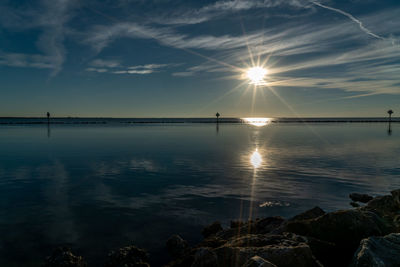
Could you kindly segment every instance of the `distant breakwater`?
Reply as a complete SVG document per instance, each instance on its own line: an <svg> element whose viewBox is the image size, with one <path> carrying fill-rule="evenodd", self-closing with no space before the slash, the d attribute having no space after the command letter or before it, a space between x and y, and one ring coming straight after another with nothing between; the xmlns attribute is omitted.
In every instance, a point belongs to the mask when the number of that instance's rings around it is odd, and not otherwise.
<svg viewBox="0 0 400 267"><path fill-rule="evenodd" d="M186 123L190 124L197 123L205 124L209 123L216 124L214 123L223 124L250 124L242 119L237 118L221 119L217 122L216 119L163 119L82 119L54 118L48 123L47 119L33 118L0 118L0 125L45 125L49 124L62 125L67 125L76 124L80 125L91 124L89 125L98 124L182 124ZM309 119L309 118L300 119L294 118L280 118L278 119L271 119L268 123L343 123L389 123L388 119L384 118L341 118L336 119L334 118L319 118L321 119L313 118ZM400 119L394 118L396 119L392 119L391 123L400 123Z"/></svg>

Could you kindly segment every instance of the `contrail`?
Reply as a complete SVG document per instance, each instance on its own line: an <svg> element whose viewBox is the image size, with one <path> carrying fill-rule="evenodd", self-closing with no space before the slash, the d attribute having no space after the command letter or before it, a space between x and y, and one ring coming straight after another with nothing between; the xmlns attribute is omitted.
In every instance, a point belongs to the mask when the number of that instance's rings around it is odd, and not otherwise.
<svg viewBox="0 0 400 267"><path fill-rule="evenodd" d="M327 6L315 1L311 1L313 4L325 9L331 10L341 14L347 17L353 21L353 22L357 23L362 31L371 36L378 39L384 40L387 39L383 37L376 34L372 32L368 29L364 27L363 23L352 15L339 9L334 8L329 6Z"/></svg>

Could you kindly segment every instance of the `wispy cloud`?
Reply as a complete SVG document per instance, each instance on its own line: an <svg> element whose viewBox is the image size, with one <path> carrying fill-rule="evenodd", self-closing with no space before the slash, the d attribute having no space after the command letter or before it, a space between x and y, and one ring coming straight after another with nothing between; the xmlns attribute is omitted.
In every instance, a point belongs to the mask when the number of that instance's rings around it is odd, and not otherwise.
<svg viewBox="0 0 400 267"><path fill-rule="evenodd" d="M0 65L8 66L13 67L25 67L38 68L49 69L53 68L53 62L52 57L35 54L28 55L30 54L12 53L0 53Z"/></svg>
<svg viewBox="0 0 400 267"><path fill-rule="evenodd" d="M91 45L99 52L117 38L126 37L140 39L154 39L163 45L183 49L196 49L221 50L242 47L246 46L246 40L248 39L261 41L263 36L262 32L248 35L247 37L242 35L238 36L225 35L221 36L203 35L191 37L185 34L179 33L170 28L165 27L159 28L136 24L137 23L119 23L109 26L98 26L93 28L85 42Z"/></svg>
<svg viewBox="0 0 400 267"><path fill-rule="evenodd" d="M147 65L143 65L131 66L127 68L131 70L150 69L157 69L166 67L170 65L173 65L171 64L145 64Z"/></svg>
<svg viewBox="0 0 400 267"><path fill-rule="evenodd" d="M42 58L46 60L41 63L37 62L37 64L18 64L22 67L36 67L42 65L52 69L52 76L56 75L62 68L66 55L66 50L64 45L65 35L68 30L66 27L67 22L72 18L73 14L72 10L77 4L77 0L41 0L39 5L34 8L30 6L26 9L11 8L4 5L0 6L0 13L1 17L0 22L4 27L20 31L35 29L39 29L43 32L39 36L36 42L37 47L43 54ZM37 55L31 55L27 54L23 57L30 58L34 58L38 59Z"/></svg>
<svg viewBox="0 0 400 267"><path fill-rule="evenodd" d="M304 10L307 9L312 9L312 5L306 0L221 0L197 9L185 10L181 10L153 18L152 21L160 24L169 25L184 25L201 23L222 17L236 12L247 11L253 9L262 9L266 10L271 8L283 6L287 8L300 9Z"/></svg>
<svg viewBox="0 0 400 267"><path fill-rule="evenodd" d="M103 73L108 72L108 69L102 68L95 68L89 67L91 68L86 68L86 71L93 72Z"/></svg>
<svg viewBox="0 0 400 267"><path fill-rule="evenodd" d="M118 67L120 66L120 62L115 60L107 60L101 59L97 59L90 62L89 66L90 65L94 67L102 67L113 68Z"/></svg>
<svg viewBox="0 0 400 267"><path fill-rule="evenodd" d="M118 74L150 74L156 71L152 70L153 69L143 69L141 70L128 70L114 71L111 73Z"/></svg>
<svg viewBox="0 0 400 267"><path fill-rule="evenodd" d="M149 74L157 72L161 71L160 70L169 66L168 64L145 64L147 65L143 65L131 66L124 70L114 71L111 73L118 74L143 74Z"/></svg>
<svg viewBox="0 0 400 267"><path fill-rule="evenodd" d="M100 59L96 59L89 64L93 67L86 68L86 71L93 72L101 73L120 74L132 74L143 75L158 72L168 67L176 65L177 64L150 64L130 66L127 67L122 65L116 61L108 61Z"/></svg>

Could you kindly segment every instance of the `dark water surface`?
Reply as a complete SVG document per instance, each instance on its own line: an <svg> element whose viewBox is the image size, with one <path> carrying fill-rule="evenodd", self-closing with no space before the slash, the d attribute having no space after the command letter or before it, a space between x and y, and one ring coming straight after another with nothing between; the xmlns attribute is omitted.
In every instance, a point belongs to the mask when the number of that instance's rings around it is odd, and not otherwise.
<svg viewBox="0 0 400 267"><path fill-rule="evenodd" d="M383 194L400 187L400 129L398 124L392 124L392 134L388 135L386 123L317 123L313 124L295 123L285 124L273 123L260 128L250 125L224 123L218 126L208 123L152 124L73 125L53 125L48 130L46 125L1 125L0 130L0 266L37 266L56 246L67 245L95 266L103 262L108 250L131 244L146 248L153 256L153 264L158 265L168 260L163 246L170 235L177 233L192 243L199 241L201 228L217 219L228 225L230 219L279 215L288 217L317 205L328 211L349 207L348 193L361 192L374 195Z"/></svg>

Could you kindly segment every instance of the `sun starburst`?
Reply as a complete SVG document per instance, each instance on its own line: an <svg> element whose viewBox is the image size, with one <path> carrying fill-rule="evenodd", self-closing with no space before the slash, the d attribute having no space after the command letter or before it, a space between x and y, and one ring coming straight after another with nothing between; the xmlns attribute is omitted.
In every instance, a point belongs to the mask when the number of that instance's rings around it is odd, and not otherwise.
<svg viewBox="0 0 400 267"><path fill-rule="evenodd" d="M266 68L259 66L255 66L257 67L252 67L247 70L246 73L247 78L249 79L251 84L256 85L264 85L266 84L265 77L268 73L268 71Z"/></svg>

